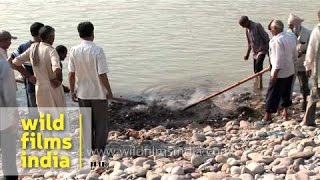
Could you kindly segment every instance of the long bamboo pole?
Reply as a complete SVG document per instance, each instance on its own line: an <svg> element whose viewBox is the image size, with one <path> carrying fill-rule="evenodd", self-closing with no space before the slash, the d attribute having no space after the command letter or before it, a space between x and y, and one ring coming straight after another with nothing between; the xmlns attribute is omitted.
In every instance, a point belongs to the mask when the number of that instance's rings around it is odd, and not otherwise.
<svg viewBox="0 0 320 180"><path fill-rule="evenodd" d="M269 71L269 68L268 68L264 69L265 70L259 72L259 73L254 74L242 80L223 89L218 92L212 94L206 97L202 98L196 102L189 105L184 108L183 110L186 110L200 103L208 100L225 92L244 83L245 82L246 82L256 77L261 75L266 72Z"/></svg>
<svg viewBox="0 0 320 180"><path fill-rule="evenodd" d="M137 101L132 100L120 97L114 97L109 100L111 100L121 102L132 103L143 104L147 104L145 102Z"/></svg>

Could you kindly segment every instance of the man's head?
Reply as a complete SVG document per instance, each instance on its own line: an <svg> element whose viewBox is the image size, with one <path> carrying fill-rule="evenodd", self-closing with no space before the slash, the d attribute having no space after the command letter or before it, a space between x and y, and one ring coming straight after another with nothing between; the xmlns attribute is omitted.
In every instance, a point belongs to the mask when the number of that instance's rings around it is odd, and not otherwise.
<svg viewBox="0 0 320 180"><path fill-rule="evenodd" d="M283 32L284 26L283 22L279 20L273 20L270 25L270 30L272 34L273 35L275 36L280 33Z"/></svg>
<svg viewBox="0 0 320 180"><path fill-rule="evenodd" d="M80 37L83 39L89 40L93 40L94 38L94 27L92 23L88 21L84 21L86 22L80 22L77 27L78 32Z"/></svg>
<svg viewBox="0 0 320 180"><path fill-rule="evenodd" d="M61 61L62 61L66 58L67 52L67 48L63 45L58 45L56 48L56 50L59 56L60 60Z"/></svg>
<svg viewBox="0 0 320 180"><path fill-rule="evenodd" d="M9 48L11 44L11 40L13 39L17 39L17 37L11 35L8 31L3 30L1 31L0 32L0 48L5 49L5 50Z"/></svg>
<svg viewBox="0 0 320 180"><path fill-rule="evenodd" d="M39 35L42 42L45 42L51 45L53 44L55 37L55 29L53 27L49 26L45 25L47 26L43 26L39 31Z"/></svg>
<svg viewBox="0 0 320 180"><path fill-rule="evenodd" d="M250 24L250 21L248 17L246 16L241 16L241 18L239 20L239 25L243 27L244 28L249 28Z"/></svg>
<svg viewBox="0 0 320 180"><path fill-rule="evenodd" d="M299 36L301 29L301 25L304 20L296 15L295 15L291 13L290 12L288 19L288 24L289 30L290 28L295 35L296 33L296 36Z"/></svg>
<svg viewBox="0 0 320 180"><path fill-rule="evenodd" d="M31 36L36 37L34 36L39 36L39 30L45 25L39 22L35 22L30 26L30 30Z"/></svg>

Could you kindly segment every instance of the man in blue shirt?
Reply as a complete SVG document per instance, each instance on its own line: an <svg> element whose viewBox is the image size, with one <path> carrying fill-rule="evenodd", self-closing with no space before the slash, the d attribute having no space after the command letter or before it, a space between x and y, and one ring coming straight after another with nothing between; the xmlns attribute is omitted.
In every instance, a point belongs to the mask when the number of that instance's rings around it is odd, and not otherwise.
<svg viewBox="0 0 320 180"><path fill-rule="evenodd" d="M24 77L24 83L25 83L27 99L28 107L37 107L36 101L35 90L35 79L32 68L31 63L25 63L22 68L22 66L19 67L12 64L12 60L24 52L30 47L32 43L36 42L40 42L39 32L40 28L44 26L44 24L38 22L34 22L30 27L30 32L33 39L28 41L28 42L21 44L11 55L8 60L11 65L12 65L14 69L18 70Z"/></svg>

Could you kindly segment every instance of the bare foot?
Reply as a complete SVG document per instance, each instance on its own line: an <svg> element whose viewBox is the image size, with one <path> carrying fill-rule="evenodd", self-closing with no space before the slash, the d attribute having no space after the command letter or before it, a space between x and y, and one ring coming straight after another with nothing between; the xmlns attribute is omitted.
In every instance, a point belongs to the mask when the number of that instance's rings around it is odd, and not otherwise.
<svg viewBox="0 0 320 180"><path fill-rule="evenodd" d="M289 120L289 115L288 110L289 109L285 108L284 109L282 116L286 121Z"/></svg>

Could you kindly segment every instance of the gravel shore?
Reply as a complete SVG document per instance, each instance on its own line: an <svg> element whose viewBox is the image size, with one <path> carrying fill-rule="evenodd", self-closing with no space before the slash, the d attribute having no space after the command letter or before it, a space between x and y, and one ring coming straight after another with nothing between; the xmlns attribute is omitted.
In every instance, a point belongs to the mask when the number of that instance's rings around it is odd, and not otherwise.
<svg viewBox="0 0 320 180"><path fill-rule="evenodd" d="M96 179L111 180L131 179L144 180L187 180L191 179L210 180L230 179L235 180L247 180L308 179L315 180L320 178L320 128L299 125L304 113L300 111L301 98L298 93L293 93L293 103L290 120L284 121L283 117L275 115L273 123L264 126L260 121L263 116L264 100L262 96L246 92L232 95L229 99L218 102L206 102L186 111L177 109L173 110L157 103L145 105L136 103L112 103L109 107L109 115L111 122L107 151L107 157L93 156L89 159L83 159L85 165L82 169L76 168L79 161L75 152L72 161L73 168L65 171L49 170L43 171L36 169L28 172L29 176L22 177L26 180L37 179L83 179L92 180ZM89 167L90 162L105 162L104 166ZM79 129L74 129L75 135ZM319 118L316 123L320 123Z"/></svg>

